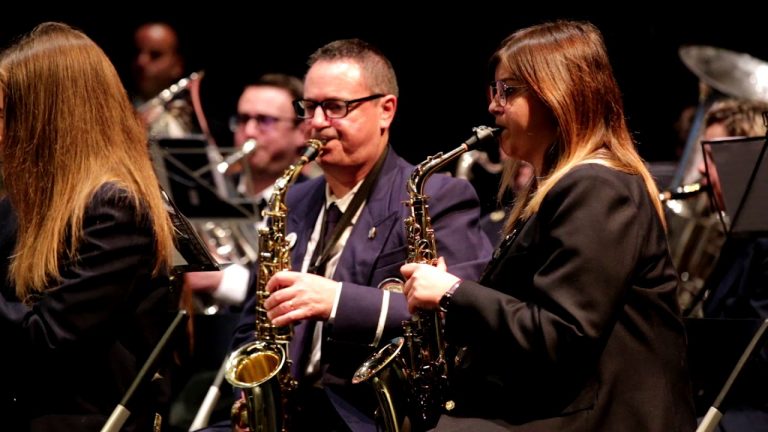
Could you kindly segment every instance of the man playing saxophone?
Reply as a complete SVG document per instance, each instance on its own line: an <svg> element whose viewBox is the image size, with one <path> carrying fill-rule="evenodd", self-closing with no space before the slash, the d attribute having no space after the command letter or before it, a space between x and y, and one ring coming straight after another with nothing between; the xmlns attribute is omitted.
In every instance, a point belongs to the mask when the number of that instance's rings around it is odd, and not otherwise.
<svg viewBox="0 0 768 432"><path fill-rule="evenodd" d="M294 102L297 114L309 120L312 138L324 141L325 145L317 160L325 175L294 186L287 195L287 231L298 236L292 255L293 271L279 272L266 284L271 296L265 301L268 316L276 327L294 324L294 336L289 349L294 376L299 380L298 401L301 411L293 430L334 431L376 430L373 419L376 402L370 388L350 384L354 372L371 353L402 333L401 322L410 318L404 294L382 289L388 279L400 276L399 269L406 259L406 236L403 220L408 216L406 182L414 167L394 153L389 144L389 129L397 110L398 88L394 72L388 59L377 49L363 41L355 39L331 42L319 49L310 57L303 98ZM490 244L479 228L479 202L469 182L435 174L425 190L432 197L430 211L439 249L453 270L465 277L477 277L490 253ZM235 336L234 347L239 346L253 339L255 298L249 298ZM340 219L334 229L328 229L335 215Z"/></svg>

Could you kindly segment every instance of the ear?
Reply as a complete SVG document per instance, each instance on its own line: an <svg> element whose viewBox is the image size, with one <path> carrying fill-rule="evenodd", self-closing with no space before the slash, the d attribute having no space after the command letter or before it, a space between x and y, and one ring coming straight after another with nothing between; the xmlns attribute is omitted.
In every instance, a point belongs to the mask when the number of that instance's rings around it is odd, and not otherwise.
<svg viewBox="0 0 768 432"><path fill-rule="evenodd" d="M380 105L381 109L380 124L380 129L388 129L392 122L394 118L396 112L397 106L397 97L393 95L387 95L382 98Z"/></svg>

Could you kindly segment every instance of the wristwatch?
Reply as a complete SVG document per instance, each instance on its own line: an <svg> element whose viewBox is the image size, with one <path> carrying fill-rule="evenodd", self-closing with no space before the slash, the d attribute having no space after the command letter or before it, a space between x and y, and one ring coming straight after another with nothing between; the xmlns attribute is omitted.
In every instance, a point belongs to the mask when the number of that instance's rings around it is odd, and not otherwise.
<svg viewBox="0 0 768 432"><path fill-rule="evenodd" d="M449 288L443 295L440 299L438 304L440 311L446 313L450 305L452 296L456 290L463 281L460 279Z"/></svg>

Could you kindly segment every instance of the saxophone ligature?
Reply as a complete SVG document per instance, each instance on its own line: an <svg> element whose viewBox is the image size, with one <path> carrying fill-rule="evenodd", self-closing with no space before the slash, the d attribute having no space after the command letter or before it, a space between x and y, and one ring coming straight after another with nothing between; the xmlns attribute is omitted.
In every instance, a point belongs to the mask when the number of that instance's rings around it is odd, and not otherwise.
<svg viewBox="0 0 768 432"><path fill-rule="evenodd" d="M447 381L448 375L441 315L435 311L417 311L410 321L402 322L404 336L396 338L365 361L358 369L353 378L353 383L371 382L378 400L377 421L389 432L422 431L434 427L440 415L453 409L455 404L447 398ZM438 257L435 238L428 211L428 197L424 192L425 183L432 174L460 155L477 147L485 140L497 134L500 129L480 126L473 129L474 135L455 149L447 153L438 153L419 164L413 171L407 184L409 199L406 204L410 209L410 216L405 219L407 238L407 262L436 265Z"/></svg>
<svg viewBox="0 0 768 432"><path fill-rule="evenodd" d="M290 372L291 361L287 358L289 343L292 337L292 326L275 327L268 318L264 304L269 295L265 285L276 272L291 269L290 254L294 241L286 232L287 212L285 201L287 189L298 177L303 167L317 156L324 143L313 139L307 142L307 146L299 161L287 168L282 176L276 180L268 206L263 212L266 223L259 231L258 270L256 285L256 320L255 341L232 352L226 361L225 378L233 387L241 390L245 396L232 407L232 420L234 425L254 431L274 432L290 430L289 417L292 407L292 395L297 387L297 382Z"/></svg>

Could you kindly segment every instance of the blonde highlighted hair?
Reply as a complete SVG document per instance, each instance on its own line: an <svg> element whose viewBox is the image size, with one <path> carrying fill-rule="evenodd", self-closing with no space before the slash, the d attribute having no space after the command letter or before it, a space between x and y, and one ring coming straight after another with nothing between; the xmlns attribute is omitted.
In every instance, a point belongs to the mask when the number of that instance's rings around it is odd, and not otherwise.
<svg viewBox="0 0 768 432"><path fill-rule="evenodd" d="M74 259L83 234L82 227L84 212L94 193L106 182L112 182L129 193L140 218L151 221L156 241L157 260L155 271L168 267L173 246L173 228L164 206L148 153L146 131L136 115L115 69L103 51L83 33L62 23L46 23L40 25L0 55L0 82L5 102L5 130L2 138L3 174L6 189L19 218L16 248L10 266L10 278L20 299L27 300L31 294L42 291L60 278L59 269L64 260Z"/></svg>
<svg viewBox="0 0 768 432"><path fill-rule="evenodd" d="M625 121L621 94L613 73L601 33L594 25L585 22L557 21L540 24L517 31L505 39L490 59L491 72L501 63L511 71L509 78L522 83L549 108L558 125L557 136L548 152L534 192L517 201L505 229L509 233L519 218L526 219L538 211L544 197L554 184L577 165L590 162L599 163L621 171L642 176L660 219L665 221L655 182L637 152ZM502 182L502 191L512 188L514 173L511 164L507 165Z"/></svg>

